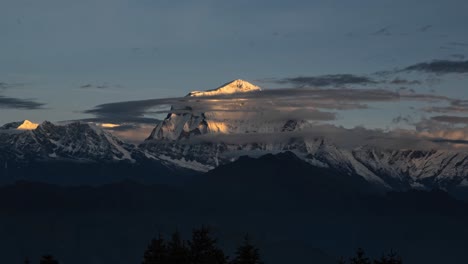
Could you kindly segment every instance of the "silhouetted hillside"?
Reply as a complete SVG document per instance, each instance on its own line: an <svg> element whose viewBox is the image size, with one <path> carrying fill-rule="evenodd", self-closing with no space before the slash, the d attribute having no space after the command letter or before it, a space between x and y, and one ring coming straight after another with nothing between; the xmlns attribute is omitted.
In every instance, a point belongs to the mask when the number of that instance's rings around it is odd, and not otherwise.
<svg viewBox="0 0 468 264"><path fill-rule="evenodd" d="M379 192L369 192L367 186L350 175L335 174L325 169L319 169L302 162L289 154L266 156L258 159L246 158L194 178L182 185L145 184L129 181L91 187L87 186L66 187L41 183L20 182L0 188L0 248L4 249L2 259L7 263L20 263L26 257L37 259L47 251L66 263L134 263L140 261L147 242L159 232L171 232L177 229L186 237L193 226L211 225L217 233L222 248L233 249L245 233L253 234L262 250L266 263L281 264L287 260L296 263L335 263L339 256L349 256L356 247L363 247L372 257L380 257L382 249L394 249L401 254L406 263L457 263L468 260L468 254L465 249L468 245L468 205L440 191L425 192L417 191L383 194Z"/></svg>

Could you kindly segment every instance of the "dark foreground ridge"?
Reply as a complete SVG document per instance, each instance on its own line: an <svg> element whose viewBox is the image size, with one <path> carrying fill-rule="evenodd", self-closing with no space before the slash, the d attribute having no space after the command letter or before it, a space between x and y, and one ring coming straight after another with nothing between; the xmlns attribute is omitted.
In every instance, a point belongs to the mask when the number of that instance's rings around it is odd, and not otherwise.
<svg viewBox="0 0 468 264"><path fill-rule="evenodd" d="M2 259L7 263L21 263L25 258L38 259L45 253L53 253L56 258L70 264L87 263L138 263L149 241L158 233L169 233L177 229L185 238L190 235L192 226L211 225L219 238L219 246L230 256L234 256L232 251L247 233L256 238L256 245L262 250L265 263L277 264L288 263L335 263L339 256L351 256L353 248L363 247L371 256L380 257L384 250L393 249L400 254L406 263L458 263L468 260L467 244L468 230L468 205L441 191L417 191L385 193L371 188L358 177L314 167L287 153L280 155L270 155L257 159L243 157L238 161L218 168L204 175L199 175L176 185L160 184L145 184L132 181L125 181L95 186L64 186L41 183L21 182L0 187L0 248L4 249Z"/></svg>

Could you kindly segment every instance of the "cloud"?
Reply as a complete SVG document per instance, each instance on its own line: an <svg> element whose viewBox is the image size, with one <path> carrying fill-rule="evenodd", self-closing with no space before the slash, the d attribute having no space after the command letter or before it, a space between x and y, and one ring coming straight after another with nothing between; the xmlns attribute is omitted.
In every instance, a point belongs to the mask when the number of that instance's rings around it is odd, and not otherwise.
<svg viewBox="0 0 468 264"><path fill-rule="evenodd" d="M14 98L10 97L0 96L0 108L21 109L32 110L41 109L45 104L29 99L24 99Z"/></svg>
<svg viewBox="0 0 468 264"><path fill-rule="evenodd" d="M119 118L115 119L107 118L98 118L90 118L70 120L60 121L61 124L66 124L72 122L80 122L89 123L99 127L104 130L109 132L129 143L136 144L140 143L149 136L151 132L157 124L161 122L160 120L152 118Z"/></svg>
<svg viewBox="0 0 468 264"><path fill-rule="evenodd" d="M435 61L415 64L407 67L402 71L419 71L433 73L441 74L452 73L468 73L468 60L464 61L439 60L433 60Z"/></svg>
<svg viewBox="0 0 468 264"><path fill-rule="evenodd" d="M403 123L407 124L411 124L413 122L413 118L409 115L404 115L406 116L400 115L396 117L392 120L392 123L397 124Z"/></svg>
<svg viewBox="0 0 468 264"><path fill-rule="evenodd" d="M433 102L437 102L446 101L451 102L455 100L452 98L440 95L430 94L421 94L415 93L409 92L411 93L401 93L400 96L403 99L409 101L418 101Z"/></svg>
<svg viewBox="0 0 468 264"><path fill-rule="evenodd" d="M96 115L96 119L116 124L116 120L138 120L154 114L187 113L204 114L214 121L240 120L251 121L284 121L289 119L306 120L314 124L313 129L306 130L293 134L278 133L242 135L211 135L196 137L197 141L221 141L226 143L259 142L280 140L289 140L296 137L303 137L312 138L322 136L328 137L347 147L355 147L361 145L373 145L393 149L405 148L426 149L452 148L460 143L449 141L468 139L458 136L460 131L452 131L450 126L445 125L436 118L415 124L411 116L399 116L393 119L393 123L405 123L409 125L415 125L416 130L399 130L389 131L361 128L347 129L326 124L326 122L336 120L338 115L335 111L370 108L369 104L379 102L417 101L429 103L442 102L448 102L459 107L468 107L468 102L434 94L422 94L405 90L399 92L383 89L317 88L281 88L277 89L267 89L260 92L198 97L180 97L121 102L99 105L85 112ZM111 129L125 138L132 137L131 127L121 126ZM137 138L141 140L156 123L151 123Z"/></svg>
<svg viewBox="0 0 468 264"><path fill-rule="evenodd" d="M293 141L300 141L304 140L311 141L320 140L324 139L341 148L348 149L353 149L364 146L370 146L391 150L410 149L427 150L444 147L451 148L446 142L434 142L433 138L428 138L420 136L412 131L404 130L386 131L378 129L368 129L363 127L347 128L326 124L313 124L299 131L286 132L264 133L230 134L206 134L191 138L184 143L189 144L212 143L220 143L240 145L252 143L263 144L287 144Z"/></svg>
<svg viewBox="0 0 468 264"><path fill-rule="evenodd" d="M424 137L430 140L435 143L439 143L456 148L466 148L468 140L468 128L452 128L450 129L433 130L420 132L418 136Z"/></svg>
<svg viewBox="0 0 468 264"><path fill-rule="evenodd" d="M91 88L94 86L91 84L84 84L86 85L81 85L80 88Z"/></svg>
<svg viewBox="0 0 468 264"><path fill-rule="evenodd" d="M116 136L124 140L129 143L138 144L145 140L150 135L151 131L155 128L156 124L151 125L149 124L129 123L125 123L115 127L101 127L105 130L110 132Z"/></svg>
<svg viewBox="0 0 468 264"><path fill-rule="evenodd" d="M459 148L461 147L465 148L467 147L462 141L468 141L468 127L457 127L455 123L447 122L445 121L456 121L449 117L440 117L438 118L423 119L414 124L416 129L416 134L420 137L426 138L434 142L442 144L443 143L451 147Z"/></svg>
<svg viewBox="0 0 468 264"><path fill-rule="evenodd" d="M468 145L468 140L460 140L462 139L456 140L452 139L436 138L437 139L432 139L432 142L439 143L447 143L457 145Z"/></svg>
<svg viewBox="0 0 468 264"><path fill-rule="evenodd" d="M391 26L388 26L384 27L372 33L371 34L371 35L378 36L390 36L391 34L390 29L389 31L390 27Z"/></svg>
<svg viewBox="0 0 468 264"><path fill-rule="evenodd" d="M105 84L98 85L88 84L84 84L86 85L81 85L80 88L83 89L93 89L91 88L104 89L109 88L109 85Z"/></svg>
<svg viewBox="0 0 468 264"><path fill-rule="evenodd" d="M25 84L17 83L12 83L0 82L0 90L3 90L15 87L23 86Z"/></svg>
<svg viewBox="0 0 468 264"><path fill-rule="evenodd" d="M267 82L271 82L279 84L290 84L294 85L298 87L316 87L335 86L335 87L353 84L361 84L359 85L373 84L378 83L370 78L365 76L361 76L350 74L330 74L332 75L308 76L303 76L288 78L278 79L264 80Z"/></svg>
<svg viewBox="0 0 468 264"><path fill-rule="evenodd" d="M427 103L444 102L449 102L455 107L468 109L468 102L466 107L463 102L452 99L448 97L432 94L422 94L406 89L395 91L380 89L360 89L338 88L323 89L317 88L283 88L264 90L260 92L213 96L195 97L179 97L120 102L99 105L92 109L86 110L85 113L92 114L106 122L144 122L150 116L174 113L180 114L187 113L212 113L214 119L253 119L276 120L288 118L322 121L331 121L337 118L335 111L366 109L370 108L369 104L380 102L418 101ZM426 112L442 110L434 107L421 109ZM149 122L155 122L150 117Z"/></svg>
<svg viewBox="0 0 468 264"><path fill-rule="evenodd" d="M399 78L398 77L388 82L391 84L400 85L420 85L421 83L421 81L417 80L410 80Z"/></svg>
<svg viewBox="0 0 468 264"><path fill-rule="evenodd" d="M450 57L460 60L464 60L466 57L465 55L461 54L451 54Z"/></svg>
<svg viewBox="0 0 468 264"><path fill-rule="evenodd" d="M388 131L381 129L370 129L358 126L353 128L343 128L345 127L330 124L308 123L302 130L296 131L265 133L225 134L206 134L191 138L184 142L184 144L217 143L232 144L239 145L252 143L261 144L289 144L293 142L325 140L341 148L352 150L364 146L374 147L391 150L411 149L422 150L445 149L450 150L462 148L466 149L468 140L468 128L459 129L449 128L443 126L439 127L431 125L429 129L421 125L418 130L398 129ZM426 125L435 121L425 120Z"/></svg>
<svg viewBox="0 0 468 264"><path fill-rule="evenodd" d="M372 78L365 76L349 74L328 74L330 75L308 76L302 76L289 78L275 79L274 78L259 80L259 81L267 83L286 84L291 84L297 87L311 87L309 88L316 87L320 88L327 87L343 87L351 85L368 85L375 84L386 83L394 85L419 85L423 83L418 80L410 80L398 77L396 77L390 80L376 80ZM380 72L375 74L380 77L389 77L393 72Z"/></svg>
<svg viewBox="0 0 468 264"><path fill-rule="evenodd" d="M420 28L419 29L420 32L426 32L428 31L432 28L434 27L431 25L426 25L424 26L423 26Z"/></svg>
<svg viewBox="0 0 468 264"><path fill-rule="evenodd" d="M432 112L441 113L464 113L468 112L468 100L460 100L447 98L447 101L451 104L447 106L432 106L424 108L423 110L429 113L434 113Z"/></svg>
<svg viewBox="0 0 468 264"><path fill-rule="evenodd" d="M101 123L105 123L122 124L126 123L147 124L154 125L158 124L161 120L155 118L145 117L137 117L131 116L125 115L127 116L121 116L116 115L112 116L98 117L88 118L78 119L62 121L60 122L80 122Z"/></svg>
<svg viewBox="0 0 468 264"><path fill-rule="evenodd" d="M335 110L363 109L368 108L367 103L381 101L400 101L400 93L381 89L318 89L286 88L284 89L272 89L254 93L241 93L229 95L217 96L165 98L112 103L99 105L92 109L85 111L85 113L94 114L99 118L112 120L139 119L149 114L182 113L192 112L199 113L212 112L221 113L224 117L235 116L244 118L263 115L262 118L278 119L289 116L311 120L332 120L336 117L336 113L324 111L322 109Z"/></svg>
<svg viewBox="0 0 468 264"><path fill-rule="evenodd" d="M431 117L431 119L436 121L441 122L453 124L468 124L468 117L453 116L445 115L440 115L442 116L437 116Z"/></svg>

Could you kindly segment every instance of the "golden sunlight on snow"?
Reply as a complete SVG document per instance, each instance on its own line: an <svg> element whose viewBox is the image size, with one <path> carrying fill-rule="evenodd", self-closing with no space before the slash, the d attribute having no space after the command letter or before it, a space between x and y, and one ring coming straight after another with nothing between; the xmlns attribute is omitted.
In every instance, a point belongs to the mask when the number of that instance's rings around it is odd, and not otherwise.
<svg viewBox="0 0 468 264"><path fill-rule="evenodd" d="M113 128L121 126L118 124L107 123L103 123L99 125L104 128Z"/></svg>
<svg viewBox="0 0 468 264"><path fill-rule="evenodd" d="M220 122L208 120L207 119L208 127L212 132L221 133L229 133L229 127L224 122Z"/></svg>
<svg viewBox="0 0 468 264"><path fill-rule="evenodd" d="M194 91L188 94L188 96L198 97L199 96L205 96L224 95L238 93L250 92L261 91L261 88L246 81L239 79L227 83L222 86L212 90L204 91Z"/></svg>
<svg viewBox="0 0 468 264"><path fill-rule="evenodd" d="M39 125L39 124L31 122L32 121L26 120L18 127L16 128L19 130L32 130L36 129Z"/></svg>

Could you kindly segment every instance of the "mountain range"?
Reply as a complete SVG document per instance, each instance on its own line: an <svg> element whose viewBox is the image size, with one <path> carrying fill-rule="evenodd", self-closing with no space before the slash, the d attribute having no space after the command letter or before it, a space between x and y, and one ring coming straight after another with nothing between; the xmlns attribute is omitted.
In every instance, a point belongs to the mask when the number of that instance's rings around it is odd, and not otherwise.
<svg viewBox="0 0 468 264"><path fill-rule="evenodd" d="M197 110L190 105L184 106L172 106L170 112L164 120L157 124L146 140L137 146L127 143L108 132L90 123L76 122L58 125L46 121L37 126L28 121L10 123L0 127L0 161L2 165L2 174L6 174L11 167L27 167L31 164L63 163L94 164L124 164L135 167L144 164L151 173L158 174L156 170L149 169L153 166L170 174L174 171L194 174L207 172L217 167L227 165L242 156L259 157L264 155L290 152L298 158L314 167L331 170L350 177L358 176L373 186L386 190L431 189L436 188L457 192L468 189L468 153L452 150L388 149L367 145L349 149L334 144L333 139L324 137L306 138L297 137L295 133L302 131L306 128L313 128L312 124L305 120L283 119L266 120L245 118L226 111ZM227 96L243 93L262 93L261 88L242 80L235 80L212 90L191 92L186 97L209 98L215 96ZM223 136L247 136L251 138L273 137L280 135L281 141L241 141L223 140ZM238 99L233 99L230 107L243 108L243 102Z"/></svg>

